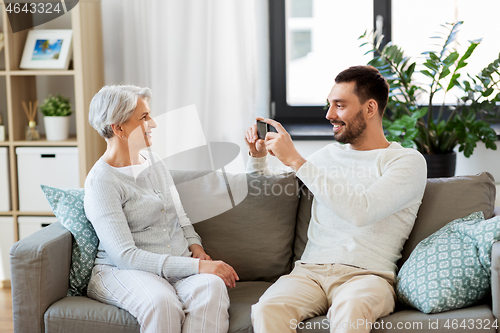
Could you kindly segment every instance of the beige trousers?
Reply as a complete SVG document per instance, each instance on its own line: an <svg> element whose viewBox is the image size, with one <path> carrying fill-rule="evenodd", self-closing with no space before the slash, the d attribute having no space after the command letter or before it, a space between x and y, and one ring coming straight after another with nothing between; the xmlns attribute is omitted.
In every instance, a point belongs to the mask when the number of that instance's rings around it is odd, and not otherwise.
<svg viewBox="0 0 500 333"><path fill-rule="evenodd" d="M331 332L341 333L354 332L370 332L370 326L379 318L390 314L394 309L395 304L394 279L394 273L385 271L371 271L351 266L339 264L307 264L296 262L294 269L289 275L283 276L262 295L258 303L252 306L252 321L255 333L294 332L303 325L302 320L326 314L329 321L320 327L329 327Z"/></svg>

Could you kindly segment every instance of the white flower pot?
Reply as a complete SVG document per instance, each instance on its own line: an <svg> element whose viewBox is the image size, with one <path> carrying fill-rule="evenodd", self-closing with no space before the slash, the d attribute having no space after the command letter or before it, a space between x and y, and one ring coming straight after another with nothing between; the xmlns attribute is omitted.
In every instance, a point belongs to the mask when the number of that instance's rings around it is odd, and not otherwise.
<svg viewBox="0 0 500 333"><path fill-rule="evenodd" d="M57 116L45 116L44 119L45 128L46 136L48 141L58 141L67 140L69 136L69 120L70 116L63 116L65 117Z"/></svg>

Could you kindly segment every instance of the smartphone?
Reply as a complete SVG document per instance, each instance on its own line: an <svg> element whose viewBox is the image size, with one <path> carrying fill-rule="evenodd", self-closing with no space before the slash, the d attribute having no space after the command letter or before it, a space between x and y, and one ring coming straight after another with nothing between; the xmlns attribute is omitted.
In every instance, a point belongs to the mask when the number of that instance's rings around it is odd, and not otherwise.
<svg viewBox="0 0 500 333"><path fill-rule="evenodd" d="M262 121L258 120L257 121L257 132L258 138L264 140L267 133L268 132L270 131L270 125Z"/></svg>

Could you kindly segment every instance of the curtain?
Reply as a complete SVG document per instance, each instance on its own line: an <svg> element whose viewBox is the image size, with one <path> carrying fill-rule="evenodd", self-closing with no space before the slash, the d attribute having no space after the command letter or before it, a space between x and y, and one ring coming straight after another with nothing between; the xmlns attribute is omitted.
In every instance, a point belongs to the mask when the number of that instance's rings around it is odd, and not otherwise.
<svg viewBox="0 0 500 333"><path fill-rule="evenodd" d="M231 142L243 148L242 153L246 156L246 146L244 142L244 131L255 122L255 116L267 117L269 112L268 25L267 0L102 0L102 10L105 76L106 83L126 83L149 87L154 91L150 106L154 117L170 112L197 109L199 125L179 124L172 129L185 139L190 131L199 138L200 127L207 142L216 141Z"/></svg>

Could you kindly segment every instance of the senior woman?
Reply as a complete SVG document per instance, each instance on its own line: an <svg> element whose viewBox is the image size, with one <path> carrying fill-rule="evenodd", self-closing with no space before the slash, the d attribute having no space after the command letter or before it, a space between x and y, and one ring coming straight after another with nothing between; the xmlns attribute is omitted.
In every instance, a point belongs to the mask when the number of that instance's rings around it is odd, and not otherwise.
<svg viewBox="0 0 500 333"><path fill-rule="evenodd" d="M125 309L138 319L141 332L227 332L229 323L228 314L229 300L226 286L234 287L238 276L232 267L221 261L212 261L201 245L201 240L184 212L171 176L159 158L153 154L147 154L142 151L152 144L152 132L157 127L151 116L148 104L152 94L150 89L127 85L110 85L102 88L91 101L89 119L90 123L107 142L107 150L90 171L85 182L85 211L100 240L99 249L88 287L88 296L93 299Z"/></svg>

